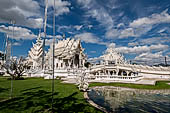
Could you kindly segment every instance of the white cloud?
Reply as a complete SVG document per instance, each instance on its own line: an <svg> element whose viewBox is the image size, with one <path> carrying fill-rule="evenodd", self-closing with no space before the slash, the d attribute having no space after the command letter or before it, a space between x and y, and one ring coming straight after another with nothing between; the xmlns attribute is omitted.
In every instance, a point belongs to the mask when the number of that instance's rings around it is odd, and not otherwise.
<svg viewBox="0 0 170 113"><path fill-rule="evenodd" d="M116 48L116 50L122 53L131 54L139 54L144 52L159 51L163 50L167 50L169 46L167 45L157 44L159 45L154 45L146 46L148 45L143 46L139 46L129 47L120 47Z"/></svg>
<svg viewBox="0 0 170 113"><path fill-rule="evenodd" d="M53 43L53 39L46 39L45 41L45 45L48 46L49 46ZM58 39L62 39L64 38L60 35L57 35L55 36L56 40L55 40L57 43ZM47 35L48 38L53 38L53 36L51 35ZM44 37L43 35L42 37Z"/></svg>
<svg viewBox="0 0 170 113"><path fill-rule="evenodd" d="M118 28L123 27L124 27L124 23L119 23L117 26Z"/></svg>
<svg viewBox="0 0 170 113"><path fill-rule="evenodd" d="M40 13L41 15L40 11L40 7L38 2L33 0L0 0L0 23L10 23L11 20L13 20L17 23L16 24L24 26L32 27L33 28L37 28L42 27L42 19Z"/></svg>
<svg viewBox="0 0 170 113"><path fill-rule="evenodd" d="M95 63L99 62L103 59L100 57L93 57L95 58L90 58L89 57L88 62Z"/></svg>
<svg viewBox="0 0 170 113"><path fill-rule="evenodd" d="M64 38L60 35L56 35L55 38L57 39L61 39ZM53 35L48 35L47 33L46 38L53 38ZM44 32L42 32L41 35L41 37L45 37Z"/></svg>
<svg viewBox="0 0 170 113"><path fill-rule="evenodd" d="M12 45L16 46L20 46L22 44L18 42L14 42Z"/></svg>
<svg viewBox="0 0 170 113"><path fill-rule="evenodd" d="M165 55L164 57L161 50L160 52L154 53L146 52L148 53L143 53L139 55L134 58L134 61L141 63L143 63L149 65L164 63ZM168 60L169 58L170 60L170 57L166 56Z"/></svg>
<svg viewBox="0 0 170 113"><path fill-rule="evenodd" d="M116 44L115 43L111 43L107 45L107 48L115 48L116 46Z"/></svg>
<svg viewBox="0 0 170 113"><path fill-rule="evenodd" d="M66 32L72 34L76 34L79 30L76 29L80 29L84 26L81 27L81 24L80 26L78 25L72 26L74 25L67 25L69 26L63 25L59 25L61 26L57 25L57 31L60 33L65 33Z"/></svg>
<svg viewBox="0 0 170 113"><path fill-rule="evenodd" d="M90 29L94 26L90 25L87 25L83 24L85 25L66 25L68 26L64 25L57 25L57 31L61 33L65 33L66 32L70 34L76 34L80 33L81 30Z"/></svg>
<svg viewBox="0 0 170 113"><path fill-rule="evenodd" d="M107 30L107 32L105 34L106 38L113 39L118 39L119 37L119 39L123 38L134 37L139 37L144 34L151 30L152 28L152 26L147 26L149 25L145 26L142 26L138 28L134 28L130 27L123 29L113 29Z"/></svg>
<svg viewBox="0 0 170 113"><path fill-rule="evenodd" d="M105 45L107 44L99 40L99 38L93 34L88 32L86 32L84 33L75 35L75 38L79 38L80 39L86 43L94 43L104 45Z"/></svg>
<svg viewBox="0 0 170 113"><path fill-rule="evenodd" d="M127 46L136 46L140 44L137 42L131 42L127 44L129 45Z"/></svg>
<svg viewBox="0 0 170 113"><path fill-rule="evenodd" d="M22 39L26 40L30 40L35 38L38 37L34 34L33 34L31 30L25 28L19 27L14 27L14 38L13 35L13 27L11 26L7 27L3 25L1 25L0 28L0 32L2 32L8 34L10 38L12 38L18 40Z"/></svg>
<svg viewBox="0 0 170 113"><path fill-rule="evenodd" d="M96 19L97 21L101 23L101 25L105 26L108 30L109 29L113 27L114 21L108 12L102 5L98 4L99 3L95 0L77 0L78 2L82 7L83 8L87 10L86 15L87 17L91 17Z"/></svg>
<svg viewBox="0 0 170 113"><path fill-rule="evenodd" d="M139 43L142 44L156 44L163 43L168 42L166 43L170 42L170 37L165 37L167 36L163 37L155 37L144 39L139 40Z"/></svg>
<svg viewBox="0 0 170 113"><path fill-rule="evenodd" d="M77 30L79 30L84 26L82 25L76 25L73 27Z"/></svg>
<svg viewBox="0 0 170 113"><path fill-rule="evenodd" d="M105 34L106 38L113 39L118 38L120 35L120 31L116 29L112 29L108 30Z"/></svg>
<svg viewBox="0 0 170 113"><path fill-rule="evenodd" d="M119 37L121 38L133 36L134 38L135 34L133 28L128 28L126 29L121 32Z"/></svg>
<svg viewBox="0 0 170 113"><path fill-rule="evenodd" d="M161 13L159 14L152 14L151 16L147 17L140 18L136 20L134 20L131 24L130 22L130 27L135 27L135 28L146 25L151 25L163 23L170 23L170 15L166 12L169 10L166 10Z"/></svg>
<svg viewBox="0 0 170 113"><path fill-rule="evenodd" d="M61 15L65 13L69 13L70 12L69 7L71 4L71 3L67 1L57 0L55 2L55 7L56 5L55 9L56 7L56 16L57 16ZM54 3L54 0L48 0L48 5L49 7L53 7Z"/></svg>
<svg viewBox="0 0 170 113"><path fill-rule="evenodd" d="M162 33L162 32L166 31L166 28L164 28L160 30L159 29L158 33Z"/></svg>
<svg viewBox="0 0 170 113"><path fill-rule="evenodd" d="M90 29L94 26L92 25L89 25L87 26L89 30Z"/></svg>
<svg viewBox="0 0 170 113"><path fill-rule="evenodd" d="M110 38L111 40L111 38L115 39L120 38L137 37L139 37L145 34L151 30L153 29L153 25L157 24L166 23L170 23L170 15L166 12L169 10L166 10L161 13L159 14L152 14L151 16L140 18L135 20L130 23L129 24L125 29L122 23L121 23L117 25L118 28L122 26L124 28L122 29L108 29L106 33L105 34L106 38ZM162 30L160 30L159 33L163 32L166 30L164 29Z"/></svg>
<svg viewBox="0 0 170 113"><path fill-rule="evenodd" d="M71 25L67 26L63 25L58 26L60 25L57 25L57 31L59 32L68 31L72 30L73 27Z"/></svg>
<svg viewBox="0 0 170 113"><path fill-rule="evenodd" d="M53 43L53 39L46 39L45 41L45 45L48 46L49 46Z"/></svg>

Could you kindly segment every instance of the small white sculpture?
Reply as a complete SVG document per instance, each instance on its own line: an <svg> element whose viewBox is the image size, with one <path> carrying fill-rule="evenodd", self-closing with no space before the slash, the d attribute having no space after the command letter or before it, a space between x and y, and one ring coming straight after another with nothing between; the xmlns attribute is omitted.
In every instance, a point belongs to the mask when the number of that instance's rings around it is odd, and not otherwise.
<svg viewBox="0 0 170 113"><path fill-rule="evenodd" d="M79 76L77 76L78 81L77 79L78 83L78 87L80 91L87 91L89 85L86 77L86 73L84 71L82 74L81 72Z"/></svg>

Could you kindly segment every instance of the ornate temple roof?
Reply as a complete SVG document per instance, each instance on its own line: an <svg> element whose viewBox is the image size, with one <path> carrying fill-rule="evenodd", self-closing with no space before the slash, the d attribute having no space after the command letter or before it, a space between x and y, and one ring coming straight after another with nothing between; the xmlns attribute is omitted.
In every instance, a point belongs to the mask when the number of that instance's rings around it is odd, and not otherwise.
<svg viewBox="0 0 170 113"><path fill-rule="evenodd" d="M113 47L108 47L110 48L107 48L104 55L100 56L100 58L101 58L105 61L114 61L116 63L125 63L125 61L123 55L122 55L116 51Z"/></svg>
<svg viewBox="0 0 170 113"><path fill-rule="evenodd" d="M65 59L69 59L75 55L78 51L82 52L82 56L83 55L85 56L83 52L84 50L81 45L81 44L80 40L78 40L67 38L68 39L59 40L58 43L55 44L55 57L59 57ZM52 54L52 45L51 45L49 50L48 55Z"/></svg>
<svg viewBox="0 0 170 113"><path fill-rule="evenodd" d="M41 35L40 34L38 35L35 45L33 42L33 46L29 52L29 59L40 59L38 58L42 57L43 51L43 40L41 39Z"/></svg>

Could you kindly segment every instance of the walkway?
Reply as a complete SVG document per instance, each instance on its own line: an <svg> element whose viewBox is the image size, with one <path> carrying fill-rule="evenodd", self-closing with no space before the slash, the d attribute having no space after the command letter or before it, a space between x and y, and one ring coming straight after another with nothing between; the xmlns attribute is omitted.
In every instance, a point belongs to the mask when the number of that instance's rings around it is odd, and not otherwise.
<svg viewBox="0 0 170 113"><path fill-rule="evenodd" d="M153 79L145 78L138 81L133 82L135 81L117 81L113 80L115 81L111 80L103 80L105 79L101 80L90 80L87 82L93 82L108 83L118 82L121 83L129 83L136 84L151 85L155 85L156 81L164 80L168 80L166 79ZM61 80L63 80L63 83L76 83L76 79L72 78L66 78Z"/></svg>

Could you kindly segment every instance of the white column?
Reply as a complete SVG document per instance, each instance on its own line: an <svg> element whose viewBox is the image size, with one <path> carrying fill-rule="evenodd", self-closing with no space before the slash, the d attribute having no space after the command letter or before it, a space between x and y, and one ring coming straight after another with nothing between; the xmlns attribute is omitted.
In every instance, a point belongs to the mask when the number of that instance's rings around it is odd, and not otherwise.
<svg viewBox="0 0 170 113"><path fill-rule="evenodd" d="M126 71L127 76L128 76L129 72L130 71Z"/></svg>
<svg viewBox="0 0 170 113"><path fill-rule="evenodd" d="M121 76L123 76L123 70L121 73Z"/></svg>
<svg viewBox="0 0 170 113"><path fill-rule="evenodd" d="M82 62L83 60L82 64L83 62L82 66L83 64L83 68L84 66L85 60L83 58Z"/></svg>
<svg viewBox="0 0 170 113"><path fill-rule="evenodd" d="M81 62L82 58L81 60L81 53L79 56L79 64L78 64L80 68L82 66Z"/></svg>
<svg viewBox="0 0 170 113"><path fill-rule="evenodd" d="M66 65L64 61L63 63L63 67L65 70Z"/></svg>
<svg viewBox="0 0 170 113"><path fill-rule="evenodd" d="M100 72L99 70L99 75L101 75Z"/></svg>
<svg viewBox="0 0 170 113"><path fill-rule="evenodd" d="M119 71L119 69L116 70L116 75L118 75Z"/></svg>
<svg viewBox="0 0 170 113"><path fill-rule="evenodd" d="M71 63L70 59L68 59L69 69L71 67Z"/></svg>

